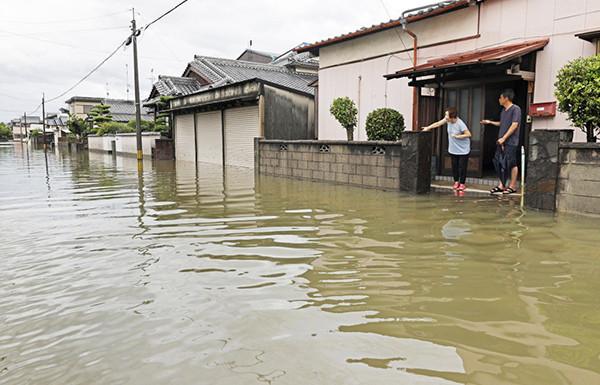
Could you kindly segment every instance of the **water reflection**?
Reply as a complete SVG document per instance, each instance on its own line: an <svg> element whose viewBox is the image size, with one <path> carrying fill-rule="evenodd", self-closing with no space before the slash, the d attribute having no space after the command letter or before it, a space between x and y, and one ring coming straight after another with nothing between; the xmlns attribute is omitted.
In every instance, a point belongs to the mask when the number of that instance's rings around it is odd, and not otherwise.
<svg viewBox="0 0 600 385"><path fill-rule="evenodd" d="M0 148L0 232L5 253L0 265L0 384L123 384L209 384L376 384L592 384L600 382L599 285L597 275L598 220L523 213L518 206L490 199L436 195L418 198L348 187L255 176L252 170L146 161L140 174L136 159L97 154L48 154L48 175L43 152L23 153L18 146Z"/></svg>

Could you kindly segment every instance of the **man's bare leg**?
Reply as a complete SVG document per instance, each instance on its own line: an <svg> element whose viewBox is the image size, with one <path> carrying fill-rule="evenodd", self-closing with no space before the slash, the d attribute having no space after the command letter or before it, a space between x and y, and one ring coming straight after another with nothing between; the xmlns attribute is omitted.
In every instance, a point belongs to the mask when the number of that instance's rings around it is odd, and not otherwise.
<svg viewBox="0 0 600 385"><path fill-rule="evenodd" d="M519 173L519 168L516 166L512 168L511 173L511 179L509 187L510 188L514 190L516 190L517 186L517 182Z"/></svg>

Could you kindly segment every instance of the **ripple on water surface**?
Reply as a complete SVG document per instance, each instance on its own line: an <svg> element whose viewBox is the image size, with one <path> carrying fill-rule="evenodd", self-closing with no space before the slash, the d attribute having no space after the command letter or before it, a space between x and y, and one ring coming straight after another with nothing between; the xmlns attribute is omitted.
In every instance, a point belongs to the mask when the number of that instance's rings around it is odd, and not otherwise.
<svg viewBox="0 0 600 385"><path fill-rule="evenodd" d="M600 383L599 220L522 212L512 201L439 195L416 198L393 193L266 177L256 178L251 170L179 163L144 162L144 173L138 173L135 159L89 154L45 153L18 144L0 146L0 238L3 253L0 262L0 384L392 384L508 384L539 385Z"/></svg>

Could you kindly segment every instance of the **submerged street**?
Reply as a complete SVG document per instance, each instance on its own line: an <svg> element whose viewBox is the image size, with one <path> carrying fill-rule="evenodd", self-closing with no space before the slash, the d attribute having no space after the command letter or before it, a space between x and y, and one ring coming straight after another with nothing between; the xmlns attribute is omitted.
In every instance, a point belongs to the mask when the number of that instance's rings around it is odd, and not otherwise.
<svg viewBox="0 0 600 385"><path fill-rule="evenodd" d="M0 384L320 384L551 385L600 383L600 277L599 259L600 219L522 211L517 201L490 197L458 197L442 193L416 197L396 193L254 175L252 170L200 164L197 172L193 163L146 162L140 175L134 158L82 153L42 152L17 143L0 145Z"/></svg>

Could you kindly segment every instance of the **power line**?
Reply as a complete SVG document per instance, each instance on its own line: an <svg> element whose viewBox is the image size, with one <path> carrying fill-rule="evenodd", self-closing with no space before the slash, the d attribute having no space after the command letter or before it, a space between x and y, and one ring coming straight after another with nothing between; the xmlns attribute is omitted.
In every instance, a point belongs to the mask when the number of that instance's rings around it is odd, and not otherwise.
<svg viewBox="0 0 600 385"><path fill-rule="evenodd" d="M36 36L40 34L62 33L85 32L110 31L108 30L123 30L128 29L128 27L120 26L113 26L111 27L88 28L80 29L57 29L37 31L38 32L27 34L19 34L19 36ZM18 34L17 33L10 31L3 30L3 32L14 34Z"/></svg>
<svg viewBox="0 0 600 385"><path fill-rule="evenodd" d="M52 98L46 100L46 102L51 102L56 100L62 97L82 83L94 73L105 63L117 53L121 48L125 46L127 40L125 40L108 56L104 59L71 87L62 93Z"/></svg>
<svg viewBox="0 0 600 385"><path fill-rule="evenodd" d="M61 20L39 21L16 20L6 19L2 20L2 22L20 24L34 24L38 25L43 24L52 24L73 23L94 20L126 13L130 10L122 10L124 11L114 12L110 13L91 17L83 18L65 19Z"/></svg>
<svg viewBox="0 0 600 385"><path fill-rule="evenodd" d="M394 30L399 39L403 46L406 51L407 56L408 56L411 61L413 60L411 55L409 52L408 48L404 42L400 33L397 28L394 28ZM385 0L379 0L380 3L387 14L390 20L394 19L393 18L386 5L384 1Z"/></svg>
<svg viewBox="0 0 600 385"><path fill-rule="evenodd" d="M169 14L178 8L189 0L184 0L157 18L152 21L148 24L142 28L143 31L147 30L150 26Z"/></svg>

